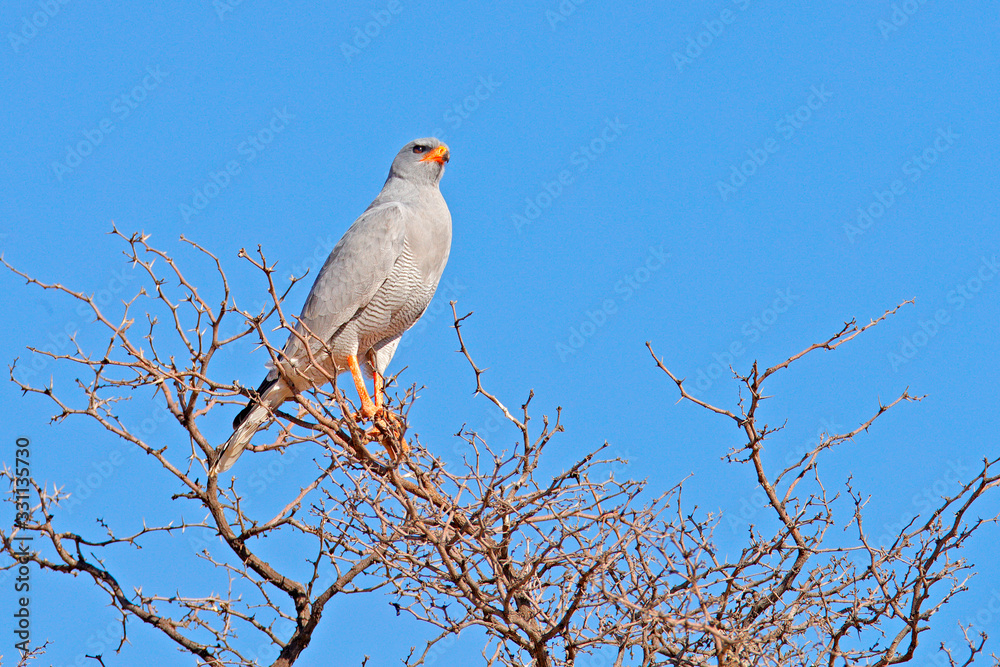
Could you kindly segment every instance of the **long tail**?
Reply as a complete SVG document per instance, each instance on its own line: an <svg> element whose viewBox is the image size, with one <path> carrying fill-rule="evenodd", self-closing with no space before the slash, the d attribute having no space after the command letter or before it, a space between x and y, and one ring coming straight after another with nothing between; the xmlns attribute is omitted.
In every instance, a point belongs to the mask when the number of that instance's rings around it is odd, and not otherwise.
<svg viewBox="0 0 1000 667"><path fill-rule="evenodd" d="M230 469L238 459L257 431L269 419L269 408L274 409L290 397L293 393L277 378L269 378L258 387L257 394L261 397L260 402L253 400L238 414L233 423L234 432L223 446L220 455L212 469L213 474L221 473Z"/></svg>

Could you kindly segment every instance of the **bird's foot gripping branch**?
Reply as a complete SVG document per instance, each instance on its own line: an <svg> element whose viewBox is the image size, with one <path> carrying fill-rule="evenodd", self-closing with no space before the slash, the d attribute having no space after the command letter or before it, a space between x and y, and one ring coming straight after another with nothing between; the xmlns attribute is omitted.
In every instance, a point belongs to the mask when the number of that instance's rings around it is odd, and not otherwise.
<svg viewBox="0 0 1000 667"><path fill-rule="evenodd" d="M319 630L343 641L327 604L351 610L363 600L418 621L424 631L400 660L411 667L430 664L464 648L490 665L551 667L598 663L636 666L890 665L925 659L934 652L920 641L944 606L959 600L973 570L961 551L989 522L976 515L1000 480L994 458L886 540L871 535L864 515L873 498L848 479L838 493L819 475L827 459L845 454L854 438L877 438L882 415L918 399L907 391L857 417L848 432L826 434L794 460L778 464L772 451L783 417L764 401L770 379L818 350L834 351L892 315L892 310L862 327L851 321L831 336L761 371L755 363L734 378L740 389L722 406L694 396L662 357L652 358L684 400L727 420L740 438L721 470L764 494L763 514L736 548L713 533L731 507L709 513L683 503L682 489L717 487L717 479L630 480L615 472L628 463L612 456L592 424L564 434L558 407L553 421L533 418L533 393L514 410L489 389L467 343L468 316L454 316L455 331L476 392L503 417L492 445L486 432L460 427L454 441L461 460L442 460L415 437L408 437L409 453L390 464L368 451L372 436L398 438L396 453L402 452L402 425L387 415L405 412L413 393L388 401L367 434L346 397L320 378L269 411L261 433L229 483L208 472L220 456L214 445L223 425L214 416L261 397L228 379L226 359L259 345L279 369L284 348L272 344L274 329L303 343L310 364L325 352L298 319L285 317L284 297L301 276L281 284L261 249L240 255L258 281L233 290L221 259L186 238L170 252L112 230L137 274L134 294L107 308L85 293L14 270L32 285L67 296L92 314L95 323L68 350L31 352L52 362L53 380L42 387L20 377L16 361L10 377L29 398L54 403L60 435L81 419L97 424L110 436L101 445L124 445L145 455L128 467L141 497L128 503L112 495L92 498L68 514L64 486L29 481L31 502L14 531L0 530L0 568L19 564L19 540L31 536L34 547L26 557L35 577L78 576L105 593L122 631L111 649L155 655L173 645L207 665L260 664L287 667L297 662ZM983 653L985 638L964 629L942 664L965 666ZM161 406L170 417L152 432L140 427L146 414L131 407L140 401ZM106 623L107 604L75 603L82 623ZM253 313L236 306L267 292L268 305ZM670 443L671 433L655 434L632 448ZM84 467L76 448L66 447L67 466ZM119 521L92 523L114 503ZM19 503L13 471L1 470L13 487L6 501ZM343 664L365 664L363 652L342 659ZM136 622L156 632L139 636Z"/></svg>

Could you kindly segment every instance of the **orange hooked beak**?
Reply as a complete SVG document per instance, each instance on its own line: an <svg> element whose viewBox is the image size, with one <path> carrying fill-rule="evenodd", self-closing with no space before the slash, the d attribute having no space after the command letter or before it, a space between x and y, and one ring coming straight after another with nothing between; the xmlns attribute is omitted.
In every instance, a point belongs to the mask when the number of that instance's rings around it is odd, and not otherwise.
<svg viewBox="0 0 1000 667"><path fill-rule="evenodd" d="M449 161L450 157L450 153L449 149L446 145L442 144L420 159L421 162L426 161L434 161L443 164Z"/></svg>

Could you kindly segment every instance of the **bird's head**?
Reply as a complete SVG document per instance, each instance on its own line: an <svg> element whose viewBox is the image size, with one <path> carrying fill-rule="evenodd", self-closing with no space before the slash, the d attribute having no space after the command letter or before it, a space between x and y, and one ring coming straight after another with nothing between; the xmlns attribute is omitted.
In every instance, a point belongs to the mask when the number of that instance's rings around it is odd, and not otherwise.
<svg viewBox="0 0 1000 667"><path fill-rule="evenodd" d="M422 138L410 142L400 150L392 164L390 174L407 180L418 182L423 181L438 182L443 174L445 163L449 160L450 154L447 145L435 138Z"/></svg>

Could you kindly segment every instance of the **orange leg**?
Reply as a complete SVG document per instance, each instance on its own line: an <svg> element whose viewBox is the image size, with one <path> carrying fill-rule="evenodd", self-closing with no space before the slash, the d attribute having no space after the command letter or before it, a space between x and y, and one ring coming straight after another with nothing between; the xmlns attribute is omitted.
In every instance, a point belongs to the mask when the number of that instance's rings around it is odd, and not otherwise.
<svg viewBox="0 0 1000 667"><path fill-rule="evenodd" d="M367 418L373 418L381 414L388 423L381 423L375 419L372 428L367 431L368 436L381 441L392 459L397 462L401 459L399 454L387 439L387 435L384 429L388 427L394 431L403 453L407 453L409 449L408 445L402 435L405 428L393 413L385 411L383 407L384 393L384 379L377 369L375 362L374 355L369 356L369 361L374 371L374 401L369 397L356 355L351 355L348 360L354 382L362 402L361 411L362 415Z"/></svg>
<svg viewBox="0 0 1000 667"><path fill-rule="evenodd" d="M356 355L351 354L348 358L348 364L357 390L361 401L361 412L364 417L371 418L378 412L378 409L368 393L365 383ZM376 394L381 399L381 393L378 387L378 380L376 380Z"/></svg>
<svg viewBox="0 0 1000 667"><path fill-rule="evenodd" d="M369 362L373 370L374 380L374 404L377 411L381 411L383 406L384 388L384 379L377 369L374 352L369 352Z"/></svg>

